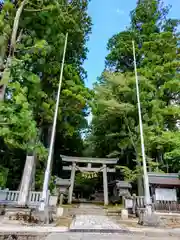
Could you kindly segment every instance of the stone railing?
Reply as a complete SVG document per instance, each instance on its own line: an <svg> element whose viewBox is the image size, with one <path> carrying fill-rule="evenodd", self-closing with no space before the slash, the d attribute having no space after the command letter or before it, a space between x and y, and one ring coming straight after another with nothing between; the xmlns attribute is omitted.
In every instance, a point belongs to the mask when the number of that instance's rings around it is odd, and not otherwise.
<svg viewBox="0 0 180 240"><path fill-rule="evenodd" d="M19 195L19 191L1 190L0 191L0 203L3 204L17 204L18 202ZM32 191L31 190L28 198L27 205L34 206L36 206L40 204L40 203L42 192ZM57 200L57 196L50 196L50 194L49 193L49 198L48 200L50 205L52 206L56 206Z"/></svg>
<svg viewBox="0 0 180 240"><path fill-rule="evenodd" d="M160 200L162 201L157 201L152 198L151 197L152 209L154 211L170 212L179 213L180 211L180 203L173 201L166 201ZM133 213L134 213L139 209L145 208L145 197L143 196L138 196L134 195L128 198L125 197L123 198L124 206L127 209L132 209Z"/></svg>
<svg viewBox="0 0 180 240"><path fill-rule="evenodd" d="M123 197L123 203L125 208L131 210L132 210L133 213L137 213L138 208L139 209L141 209L145 208L145 197L143 196L137 196L134 194L130 197ZM151 201L152 203L152 199L151 197Z"/></svg>
<svg viewBox="0 0 180 240"><path fill-rule="evenodd" d="M176 213L180 213L180 203L173 201L166 201L162 200L160 201L156 201L153 203L154 207L155 212L156 211L169 212Z"/></svg>
<svg viewBox="0 0 180 240"><path fill-rule="evenodd" d="M39 204L41 198L42 192L31 191L29 195L28 204L32 205L31 204L33 205L34 203L35 205Z"/></svg>
<svg viewBox="0 0 180 240"><path fill-rule="evenodd" d="M6 194L6 199L5 200L9 202L13 202L11 201L16 202L18 201L19 194L19 191L7 191Z"/></svg>
<svg viewBox="0 0 180 240"><path fill-rule="evenodd" d="M6 202L17 202L18 200L19 195L19 191L14 191L4 190L0 190L0 201L1 203Z"/></svg>
<svg viewBox="0 0 180 240"><path fill-rule="evenodd" d="M143 196L135 196L135 200L134 198L135 203L138 208L144 208L145 206L145 197Z"/></svg>

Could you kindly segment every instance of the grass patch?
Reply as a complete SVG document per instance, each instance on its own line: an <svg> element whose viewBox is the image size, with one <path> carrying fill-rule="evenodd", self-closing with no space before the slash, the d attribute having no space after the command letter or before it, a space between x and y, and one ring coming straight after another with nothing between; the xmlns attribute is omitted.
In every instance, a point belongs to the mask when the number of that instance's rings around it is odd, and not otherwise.
<svg viewBox="0 0 180 240"><path fill-rule="evenodd" d="M57 206L59 207L66 208L70 209L79 207L78 206L78 204L64 204L62 205Z"/></svg>
<svg viewBox="0 0 180 240"><path fill-rule="evenodd" d="M104 209L110 209L115 210L119 210L123 208L123 205L121 204L111 205L111 204L107 206L103 206Z"/></svg>
<svg viewBox="0 0 180 240"><path fill-rule="evenodd" d="M97 202L92 204L95 204L93 205L100 206L105 209L122 209L123 208L123 204L110 204L106 206L105 207L103 202Z"/></svg>
<svg viewBox="0 0 180 240"><path fill-rule="evenodd" d="M69 228L72 222L73 218L74 217L67 216L69 217L62 217L58 218L56 222L56 226L58 227L62 226L60 227L68 227Z"/></svg>

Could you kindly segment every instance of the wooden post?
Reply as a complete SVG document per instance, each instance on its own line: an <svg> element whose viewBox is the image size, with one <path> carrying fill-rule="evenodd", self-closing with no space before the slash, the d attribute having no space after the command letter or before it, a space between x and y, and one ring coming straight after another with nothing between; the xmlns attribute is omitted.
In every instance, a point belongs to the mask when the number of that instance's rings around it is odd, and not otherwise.
<svg viewBox="0 0 180 240"><path fill-rule="evenodd" d="M107 176L107 167L105 163L103 166L103 180L104 194L104 205L108 205L108 191Z"/></svg>
<svg viewBox="0 0 180 240"><path fill-rule="evenodd" d="M71 204L72 202L72 198L74 185L75 175L76 168L76 164L74 161L72 164L71 174L71 178L70 181L71 181L69 189L68 203Z"/></svg>

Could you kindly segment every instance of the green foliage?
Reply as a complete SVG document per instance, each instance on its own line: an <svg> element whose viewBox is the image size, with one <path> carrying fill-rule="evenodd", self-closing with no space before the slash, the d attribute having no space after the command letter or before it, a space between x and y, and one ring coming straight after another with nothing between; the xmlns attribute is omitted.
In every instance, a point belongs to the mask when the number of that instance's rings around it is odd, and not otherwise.
<svg viewBox="0 0 180 240"><path fill-rule="evenodd" d="M119 157L121 167L127 179L135 180L139 173L139 166L141 169L141 153L139 124L134 73L132 43L132 38L135 42L138 72L143 123L146 154L150 171L165 171L168 165L170 171L179 172L179 159L180 155L179 148L179 133L178 122L180 118L180 111L179 104L180 94L179 69L180 65L179 58L179 35L176 31L180 20L174 20L168 19L167 15L169 8L163 6L162 1L154 0L153 1L143 0L138 3L136 7L131 13L131 23L127 30L116 34L109 40L108 45L109 54L106 59L106 67L95 87L95 96L92 104L93 118L91 129L91 133L86 140L89 155L102 157L109 156L114 156ZM140 166L136 163L140 160Z"/></svg>
<svg viewBox="0 0 180 240"><path fill-rule="evenodd" d="M117 170L118 168L122 174L123 174L124 178L125 181L133 183L134 182L138 180L138 178L143 176L143 169L142 164L140 159L139 163L141 164L136 164L135 168L133 170L126 166L119 166L121 165L116 166ZM154 172L158 173L163 172L160 168L159 170L159 163L155 162L152 161L147 158L147 162L149 167L151 167L151 171Z"/></svg>
<svg viewBox="0 0 180 240"><path fill-rule="evenodd" d="M91 185L95 183L98 177L97 173L89 172L85 173L85 172L81 173L76 174L75 183L78 185L84 184L85 185Z"/></svg>
<svg viewBox="0 0 180 240"><path fill-rule="evenodd" d="M54 184L56 177L55 176L51 176L50 182L49 185L49 189L51 193L52 195L52 193L55 188L55 182Z"/></svg>
<svg viewBox="0 0 180 240"><path fill-rule="evenodd" d="M76 174L75 181L75 187L79 189L79 190L84 193L83 194L84 196L89 197L90 195L90 194L94 193L95 189L96 185L97 187L98 182L99 178L98 180L98 176L97 174L88 172L89 173L80 173Z"/></svg>
<svg viewBox="0 0 180 240"><path fill-rule="evenodd" d="M37 179L36 184L38 189L41 188L45 164L45 159L47 159L47 147L48 147L56 100L65 37L66 31L69 34L67 48L60 101L58 118L56 139L58 144L55 143L55 152L59 151L60 153L73 155L78 151L80 155L83 149L82 145L81 132L87 125L86 118L91 97L91 93L85 86L84 81L86 74L82 66L83 62L86 58L87 49L85 45L91 30L91 20L87 12L88 0L83 1L77 0L75 6L73 1L64 1L60 0L46 1L17 1L13 4L5 0L0 15L0 65L1 77L0 84L7 85L4 102L0 102L0 137L5 145L6 152L4 154L8 151L16 156L17 151L24 152L33 152L36 156L38 161L37 166ZM58 166L61 164L60 156L55 162ZM19 177L20 170L17 167L15 171ZM18 12L23 5L22 13ZM11 38L11 49L8 45ZM15 41L12 48L12 39L16 40ZM19 161L24 164L24 158ZM9 176L10 176L13 170L10 170ZM19 20L16 19L19 13ZM13 30L17 28L17 32Z"/></svg>
<svg viewBox="0 0 180 240"><path fill-rule="evenodd" d="M0 188L5 188L6 186L7 179L8 173L8 169L1 166L0 167Z"/></svg>
<svg viewBox="0 0 180 240"><path fill-rule="evenodd" d="M133 181L137 180L138 176L141 176L142 173L140 168L137 167L135 170L132 170L125 166L118 166L115 168L119 169L121 169L119 170L123 173L124 179L125 181L130 182L135 182Z"/></svg>

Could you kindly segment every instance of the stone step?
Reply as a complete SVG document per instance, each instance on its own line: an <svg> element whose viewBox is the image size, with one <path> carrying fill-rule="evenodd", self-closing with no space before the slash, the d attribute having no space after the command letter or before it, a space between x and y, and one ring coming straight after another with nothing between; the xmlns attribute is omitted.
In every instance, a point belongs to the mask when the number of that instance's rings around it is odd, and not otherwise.
<svg viewBox="0 0 180 240"><path fill-rule="evenodd" d="M77 215L73 220L70 227L70 231L73 232L122 232L126 229L123 228L118 224L110 219L106 216L88 215L89 216L81 215Z"/></svg>
<svg viewBox="0 0 180 240"><path fill-rule="evenodd" d="M105 216L106 214L106 210L104 209L83 209L77 208L75 209L69 209L68 211L68 215L74 215L72 216L77 215L96 215Z"/></svg>
<svg viewBox="0 0 180 240"><path fill-rule="evenodd" d="M113 212L108 212L107 210L106 215L109 216L121 216L121 211Z"/></svg>

